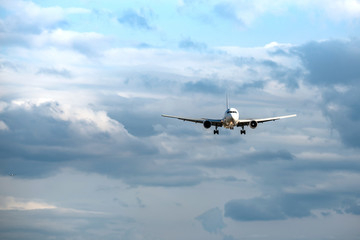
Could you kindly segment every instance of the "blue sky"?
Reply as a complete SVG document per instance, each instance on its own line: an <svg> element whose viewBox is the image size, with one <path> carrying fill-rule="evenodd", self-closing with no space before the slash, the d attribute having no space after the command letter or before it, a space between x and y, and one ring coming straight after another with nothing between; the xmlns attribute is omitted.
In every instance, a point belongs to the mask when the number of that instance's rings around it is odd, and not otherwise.
<svg viewBox="0 0 360 240"><path fill-rule="evenodd" d="M360 2L356 0L277 1L104 1L12 1L0 0L0 239L198 239L230 240L247 239L358 239L360 219L360 104ZM258 118L297 113L296 118L261 124L255 129L248 129L245 137L238 130L220 129L220 136L200 125L160 117L162 113L194 117L220 118L225 110L225 94L230 94L230 104L239 110L241 118Z"/></svg>

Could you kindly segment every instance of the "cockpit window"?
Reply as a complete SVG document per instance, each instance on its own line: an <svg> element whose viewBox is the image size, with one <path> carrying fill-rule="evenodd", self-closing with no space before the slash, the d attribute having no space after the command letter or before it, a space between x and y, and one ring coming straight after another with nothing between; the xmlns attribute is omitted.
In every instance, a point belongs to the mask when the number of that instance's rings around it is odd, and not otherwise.
<svg viewBox="0 0 360 240"><path fill-rule="evenodd" d="M228 110L227 113L238 113L236 111L232 111Z"/></svg>

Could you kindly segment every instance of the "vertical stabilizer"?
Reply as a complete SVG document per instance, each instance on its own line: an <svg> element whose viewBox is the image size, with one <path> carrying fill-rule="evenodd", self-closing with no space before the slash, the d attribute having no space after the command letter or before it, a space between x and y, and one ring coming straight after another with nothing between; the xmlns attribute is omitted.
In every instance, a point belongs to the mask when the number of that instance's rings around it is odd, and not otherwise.
<svg viewBox="0 0 360 240"><path fill-rule="evenodd" d="M226 109L229 109L229 105L228 92L226 95Z"/></svg>

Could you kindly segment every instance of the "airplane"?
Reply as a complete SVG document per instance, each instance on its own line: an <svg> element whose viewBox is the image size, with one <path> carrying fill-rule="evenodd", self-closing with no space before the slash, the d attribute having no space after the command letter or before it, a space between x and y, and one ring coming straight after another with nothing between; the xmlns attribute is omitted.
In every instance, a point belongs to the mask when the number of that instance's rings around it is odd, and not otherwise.
<svg viewBox="0 0 360 240"><path fill-rule="evenodd" d="M250 126L251 129L255 129L258 125L260 123L294 117L297 115L295 114L282 116L266 118L254 119L248 118L250 119L239 119L239 113L237 109L233 108L229 108L228 103L228 98L225 105L227 109L224 114L224 117L221 119L196 118L188 118L182 117L163 114L161 115L162 117L173 118L185 121L193 122L198 123L202 123L205 129L209 129L211 126L215 126L214 134L219 135L218 127L222 127L233 130L235 126L236 127L241 127L240 134L246 134L245 126Z"/></svg>

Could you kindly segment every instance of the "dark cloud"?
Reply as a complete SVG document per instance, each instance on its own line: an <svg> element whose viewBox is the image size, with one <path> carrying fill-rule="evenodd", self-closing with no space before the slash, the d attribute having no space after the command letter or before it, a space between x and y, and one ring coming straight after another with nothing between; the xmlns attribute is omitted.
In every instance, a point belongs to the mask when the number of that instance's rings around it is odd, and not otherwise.
<svg viewBox="0 0 360 240"><path fill-rule="evenodd" d="M243 167L249 165L256 164L260 162L276 161L277 160L290 161L294 159L294 156L289 152L285 150L280 150L278 151L258 151L251 153L241 155L236 158L220 159L213 160L207 161L200 164L205 164L207 167L226 168Z"/></svg>
<svg viewBox="0 0 360 240"><path fill-rule="evenodd" d="M214 208L209 210L197 217L195 219L201 222L203 227L207 232L216 234L220 233L222 229L226 226L224 222L223 223L223 218L222 211L218 208Z"/></svg>
<svg viewBox="0 0 360 240"><path fill-rule="evenodd" d="M271 69L271 73L270 73L272 78L281 82L285 83L286 87L290 90L294 90L299 88L299 81L303 78L304 74L302 69L296 68L298 69L290 69L283 66L277 66L279 67L274 67Z"/></svg>
<svg viewBox="0 0 360 240"><path fill-rule="evenodd" d="M285 219L285 215L282 210L280 205L276 201L262 198L254 198L256 199L244 200L233 200L225 204L225 217L228 217L238 221L253 221L278 220Z"/></svg>
<svg viewBox="0 0 360 240"><path fill-rule="evenodd" d="M265 82L262 76L261 78L258 75L258 68L262 67L269 72L267 77L271 77L271 79L284 83L289 90L296 90L299 86L298 84L301 79L303 79L304 75L303 69L297 68L292 69L278 63L274 61L267 59L258 59L251 57L237 57L233 59L235 65L241 67L247 66L247 70L252 76L255 81L249 83L245 83L242 87L240 87L239 91L246 91L247 88L255 88L262 89Z"/></svg>
<svg viewBox="0 0 360 240"><path fill-rule="evenodd" d="M319 104L324 113L329 119L333 128L338 130L343 143L347 146L360 148L360 95L358 94L360 87L360 39L353 39L348 41L333 40L320 42L312 42L293 49L293 50L301 59L308 72L305 80L310 84L317 86L321 90L323 101Z"/></svg>
<svg viewBox="0 0 360 240"><path fill-rule="evenodd" d="M263 198L265 197L260 197L249 199L232 200L225 204L225 216L237 221L261 221L282 220L290 218L301 218L313 216L312 210L322 210L326 209L330 211L334 210L338 212L344 211L351 214L359 215L359 204L354 201L352 197L348 197L345 195L337 195L331 192L326 192L319 190L317 192L309 193L281 193L271 197Z"/></svg>
<svg viewBox="0 0 360 240"><path fill-rule="evenodd" d="M222 86L220 85L216 82L211 80L203 79L198 81L192 82L188 82L184 84L183 89L184 92L197 92L211 94L224 94L226 89Z"/></svg>
<svg viewBox="0 0 360 240"><path fill-rule="evenodd" d="M14 172L20 178L37 178L50 175L65 167L72 168L87 172L94 172L121 179L130 185L163 186L173 187L198 185L204 178L202 172L190 166L178 165L176 161L172 161L159 165L155 162L159 159L158 151L152 143L138 139L121 131L113 134L100 129L96 130L96 123L86 118L75 120L58 118L55 114L68 114L63 112L62 106L56 102L48 102L38 105L29 105L25 107L10 107L0 114L1 119L9 127L9 131L0 131L0 164L1 174L6 175L10 172ZM175 157L163 155L162 158ZM114 123L112 119L110 122L101 124Z"/></svg>
<svg viewBox="0 0 360 240"><path fill-rule="evenodd" d="M85 239L113 239L126 234L126 230L123 228L115 227L115 225L120 226L126 225L136 222L132 218L116 215L109 216L109 215L93 213L84 211L75 211L64 209L46 209L42 210L32 210L28 211L10 210L1 210L0 227L0 239L47 239L51 238L64 239L74 238ZM56 228L54 224L52 224L56 222Z"/></svg>
<svg viewBox="0 0 360 240"><path fill-rule="evenodd" d="M297 52L309 74L306 79L312 84L324 87L336 84L349 84L353 83L358 84L360 80L360 39L353 39L349 41L332 40L319 42L312 42L292 49Z"/></svg>
<svg viewBox="0 0 360 240"><path fill-rule="evenodd" d="M117 19L119 23L127 25L134 28L149 30L152 30L153 28L149 22L149 16L151 16L151 14L147 14L144 10L138 11L136 11L132 9L127 9L129 10L124 11L121 16L117 18Z"/></svg>
<svg viewBox="0 0 360 240"><path fill-rule="evenodd" d="M266 81L262 81L261 80L252 82L248 83L245 83L238 87L235 91L237 93L241 94L245 93L250 90L260 90L264 88Z"/></svg>

